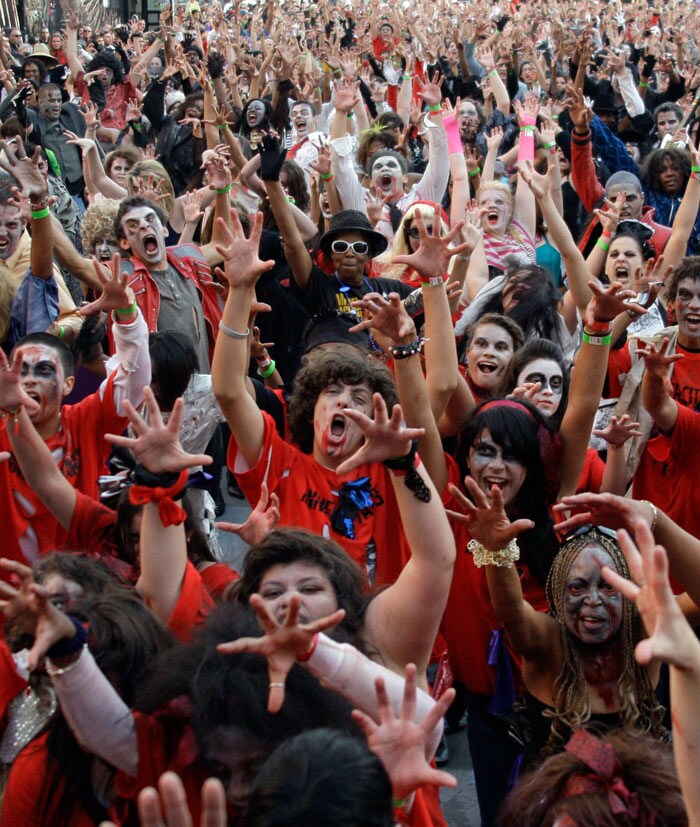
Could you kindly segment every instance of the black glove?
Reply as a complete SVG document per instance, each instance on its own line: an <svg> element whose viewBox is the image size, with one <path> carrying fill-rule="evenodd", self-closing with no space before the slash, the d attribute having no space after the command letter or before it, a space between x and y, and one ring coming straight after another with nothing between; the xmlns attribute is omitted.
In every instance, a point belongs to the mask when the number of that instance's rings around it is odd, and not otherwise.
<svg viewBox="0 0 700 827"><path fill-rule="evenodd" d="M497 30L502 33L510 19L509 15L505 14L495 20Z"/></svg>
<svg viewBox="0 0 700 827"><path fill-rule="evenodd" d="M644 58L644 65L641 74L645 77L651 78L653 74L654 68L657 61L655 56L650 54Z"/></svg>
<svg viewBox="0 0 700 827"><path fill-rule="evenodd" d="M268 133L264 135L260 144L259 151L261 162L259 173L259 177L264 181L279 181L279 177L281 169L286 157L286 149L281 150L278 138Z"/></svg>

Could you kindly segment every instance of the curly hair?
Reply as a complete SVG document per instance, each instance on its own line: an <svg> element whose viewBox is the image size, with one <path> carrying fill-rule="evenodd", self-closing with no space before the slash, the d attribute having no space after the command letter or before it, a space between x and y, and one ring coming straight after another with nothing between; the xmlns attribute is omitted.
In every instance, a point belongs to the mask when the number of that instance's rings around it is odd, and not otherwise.
<svg viewBox="0 0 700 827"><path fill-rule="evenodd" d="M668 147L651 152L644 162L644 181L652 190L665 192L661 179L664 165L667 161L680 171L683 181L680 191L684 189L690 177L691 169L691 160L689 152L675 147Z"/></svg>
<svg viewBox="0 0 700 827"><path fill-rule="evenodd" d="M399 280L411 280L407 275L408 267L403 264L391 264L393 257L401 255L410 255L413 251L410 245L409 232L416 215L420 214L424 221L432 223L434 216L435 204L427 201L417 201L406 210L394 235L392 246L375 259L375 264L387 264L386 269L382 271L382 276ZM443 236L450 232L449 220L442 209L440 211L440 231ZM447 271L451 272L455 260L453 256Z"/></svg>
<svg viewBox="0 0 700 827"><path fill-rule="evenodd" d="M611 812L609 791L602 784L599 791L576 795L566 795L565 790L570 779L591 774L590 768L582 759L570 752L562 752L552 756L521 779L505 801L500 814L499 827L550 827L565 816L569 817L568 823L601 827L631 827L643 824L668 827L685 827L688 822L670 747L647 735L632 731L619 731L601 737L602 742L612 745L617 760L621 766L620 776L628 789L639 797L639 813L637 818Z"/></svg>
<svg viewBox="0 0 700 827"><path fill-rule="evenodd" d="M129 163L131 167L140 161L143 157L140 150L131 146L119 146L106 155L104 161L104 169L107 175L111 178L111 169L114 162L119 158L123 159Z"/></svg>
<svg viewBox="0 0 700 827"><path fill-rule="evenodd" d="M395 132L389 128L374 125L363 131L360 135L356 157L358 166L363 170L367 168L370 155L377 151L376 145L378 144L388 149L396 150L398 140Z"/></svg>
<svg viewBox="0 0 700 827"><path fill-rule="evenodd" d="M106 240L109 244L118 245L115 229L115 221L120 202L114 199L103 199L90 206L83 216L81 227L81 237L83 248L90 253L93 252L98 241Z"/></svg>
<svg viewBox="0 0 700 827"><path fill-rule="evenodd" d="M568 575L575 561L584 548L591 545L599 545L611 556L615 570L626 579L631 579L628 566L617 542L593 527L589 532L562 544L550 570L545 589L551 615L559 621L564 663L554 685L555 710L544 714L553 719L549 746L553 747L564 742L569 737L569 730L584 725L591 717L590 696L575 638L565 624L564 599ZM635 645L644 637L641 620L636 604L623 597L622 636L620 650L623 668L618 681L623 724L649 732L659 739L666 735L661 719L662 709L659 705L646 668L638 664L634 656Z"/></svg>
<svg viewBox="0 0 700 827"><path fill-rule="evenodd" d="M313 423L315 406L320 393L334 381L349 385L367 384L372 392L380 393L390 411L398 401L396 387L390 371L383 365L367 359L358 349L351 345L336 344L332 349L322 349L314 351L307 356L301 369L295 377L295 389L289 401L288 423L293 439L304 453L312 453L314 441L314 430Z"/></svg>
<svg viewBox="0 0 700 827"><path fill-rule="evenodd" d="M94 56L86 68L86 73L95 71L101 68L108 68L112 70L114 84L120 84L124 82L124 67L120 58L113 52L107 50L103 50Z"/></svg>

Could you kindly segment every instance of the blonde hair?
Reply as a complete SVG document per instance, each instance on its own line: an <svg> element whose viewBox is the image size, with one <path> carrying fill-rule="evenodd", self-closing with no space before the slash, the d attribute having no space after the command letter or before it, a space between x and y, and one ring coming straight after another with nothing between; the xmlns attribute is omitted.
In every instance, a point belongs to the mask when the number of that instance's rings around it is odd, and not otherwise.
<svg viewBox="0 0 700 827"><path fill-rule="evenodd" d="M167 218L169 218L175 204L175 194L171 179L163 165L157 161L149 159L137 162L130 170L126 179L126 187L129 196L141 194L139 190L139 178L146 184L151 175L155 180L155 185L163 180L163 185L159 190L164 194L164 198L156 202L158 207L164 212Z"/></svg>
<svg viewBox="0 0 700 827"><path fill-rule="evenodd" d="M407 238L408 226L417 215L421 215L424 221L428 219L432 221L435 211L433 206L425 202L419 202L412 205L407 209L395 233L392 246L379 256L374 259L374 264L380 265L382 277L390 278L398 280L409 280L406 275L407 266L403 264L392 264L392 258L401 255L409 255L413 252ZM441 235L448 233L450 228L449 223L445 221L443 211L440 209L440 221ZM453 257L447 270L451 272L454 262Z"/></svg>
<svg viewBox="0 0 700 827"><path fill-rule="evenodd" d="M81 236L83 248L89 252L93 251L96 242L103 239L114 245L118 246L114 224L119 207L119 201L112 199L103 199L89 206L83 217L81 225Z"/></svg>

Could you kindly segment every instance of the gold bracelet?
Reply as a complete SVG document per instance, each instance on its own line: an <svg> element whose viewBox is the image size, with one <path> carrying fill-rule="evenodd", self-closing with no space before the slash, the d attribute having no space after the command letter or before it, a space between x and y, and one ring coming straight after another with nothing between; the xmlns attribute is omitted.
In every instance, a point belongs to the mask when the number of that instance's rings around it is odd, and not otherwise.
<svg viewBox="0 0 700 827"><path fill-rule="evenodd" d="M472 553L474 565L479 568L489 565L500 567L513 567L515 563L519 560L520 554L516 539L513 537L506 547L499 550L493 551L485 548L482 544L475 540L470 540L466 548Z"/></svg>
<svg viewBox="0 0 700 827"><path fill-rule="evenodd" d="M657 524L658 518L658 510L654 503L648 500L642 500L640 501L646 504L652 509L653 518L650 529L653 532Z"/></svg>

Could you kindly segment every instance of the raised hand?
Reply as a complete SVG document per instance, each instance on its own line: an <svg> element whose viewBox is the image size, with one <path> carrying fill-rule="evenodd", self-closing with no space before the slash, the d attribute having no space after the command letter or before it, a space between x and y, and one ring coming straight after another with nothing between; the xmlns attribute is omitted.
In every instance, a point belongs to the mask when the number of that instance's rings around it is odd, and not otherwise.
<svg viewBox="0 0 700 827"><path fill-rule="evenodd" d="M68 130L64 130L63 134L68 137L66 144L71 145L79 146L84 156L95 143L92 139L87 137L81 138L75 133Z"/></svg>
<svg viewBox="0 0 700 827"><path fill-rule="evenodd" d="M412 319L406 311L400 296L396 293L392 293L386 298L377 293L368 293L359 300L352 302L353 306L362 308L365 319L350 329L350 333L372 328L395 343L400 343L402 339L409 339L413 342L416 338L416 329Z"/></svg>
<svg viewBox="0 0 700 827"><path fill-rule="evenodd" d="M545 197L551 193L551 181L549 177L549 172L543 175L535 171L534 164L529 160L524 160L518 164L518 172L523 181L526 183L536 198L540 199Z"/></svg>
<svg viewBox="0 0 700 827"><path fill-rule="evenodd" d="M658 345L650 343L639 349L639 354L644 360L647 372L663 380L666 385L668 390L670 390L670 381L668 377L670 366L683 358L683 354L668 354L669 340L666 336Z"/></svg>
<svg viewBox="0 0 700 827"><path fill-rule="evenodd" d="M132 450L138 462L147 470L155 474L176 473L193 466L211 464L212 460L207 454L194 455L186 453L180 444L179 436L184 404L181 398L176 401L167 424L164 424L160 410L150 387L144 387L144 395L149 421L144 420L128 400L124 400L123 407L130 421L131 427L136 436L130 437L111 434L106 434L105 439L111 443Z"/></svg>
<svg viewBox="0 0 700 827"><path fill-rule="evenodd" d="M218 145L212 150L206 150L202 156L202 163L201 167L206 170L209 183L209 189L216 190L225 190L231 183L230 154L230 150L227 145Z"/></svg>
<svg viewBox="0 0 700 827"><path fill-rule="evenodd" d="M408 428L404 426L402 410L399 404L394 406L391 416L389 418L385 401L379 393L373 393L374 418L370 419L363 411L347 408L343 410L343 414L357 423L365 435L365 441L355 453L339 465L335 472L341 476L366 463L383 461L405 456L409 453L412 440L420 438L424 435L424 428Z"/></svg>
<svg viewBox="0 0 700 827"><path fill-rule="evenodd" d="M615 448L620 448L631 438L644 436L640 430L640 423L633 421L627 413L618 419L614 414L605 429L597 430L593 430L593 435L605 440L607 444Z"/></svg>
<svg viewBox="0 0 700 827"><path fill-rule="evenodd" d="M440 105L442 98L441 86L444 79L438 71L430 82L423 83L417 76L413 81L418 88L417 91L418 96L421 97L426 106L433 106Z"/></svg>
<svg viewBox="0 0 700 827"><path fill-rule="evenodd" d="M42 199L48 195L48 187L45 176L40 170L41 156L39 148L35 149L33 156L29 158L26 154L23 143L19 141L12 144L0 140L0 145L4 151L6 158L0 158L0 167L14 178L23 194L28 196L30 201Z"/></svg>
<svg viewBox="0 0 700 827"><path fill-rule="evenodd" d="M635 650L635 657L640 664L647 665L655 661L665 661L681 669L688 667L688 652L690 648L696 660L698 643L673 594L669 580L667 553L662 546L655 545L653 535L646 524L640 520L635 529L638 548L625 530L618 530L618 542L627 562L633 581L627 580L605 565L601 570L607 582L636 604L649 637L638 644Z"/></svg>
<svg viewBox="0 0 700 827"><path fill-rule="evenodd" d="M333 100L333 104L337 112L343 114L347 114L352 111L360 100L359 89L359 82L341 79L335 89Z"/></svg>
<svg viewBox="0 0 700 827"><path fill-rule="evenodd" d="M607 286L602 285L597 281L592 280L587 283L593 294L585 313L586 320L605 321L613 321L615 317L631 309L640 315L646 314L647 310L633 300L637 297L636 291L626 288L618 280Z"/></svg>
<svg viewBox="0 0 700 827"><path fill-rule="evenodd" d="M194 190L184 194L181 201L185 223L188 224L197 224L204 214L202 210L201 205L204 193L202 190Z"/></svg>
<svg viewBox="0 0 700 827"><path fill-rule="evenodd" d="M16 589L6 583L0 582L0 610L10 619L19 623L19 627L34 636L34 642L26 659L30 671L36 670L41 660L52 645L65 638L74 637L76 632L74 624L67 618L65 614L52 604L49 593L45 588L33 582L31 571L19 563L3 559L0 564L5 569L17 574L21 583L20 588Z"/></svg>
<svg viewBox="0 0 700 827"><path fill-rule="evenodd" d="M133 306L135 299L134 292L128 284L129 275L125 272L121 274L121 254L114 252L110 266L101 263L93 257L93 266L98 277L102 284L102 292L96 300L79 308L79 314L86 316L93 315L99 312L108 312L116 310L125 310Z"/></svg>
<svg viewBox="0 0 700 827"><path fill-rule="evenodd" d="M440 234L441 230L440 209L436 205L433 217L432 232L428 234L421 214L416 214L414 222L419 231L420 246L415 252L409 255L394 256L391 263L405 264L414 269L421 275L427 278L441 276L446 272L451 256L464 252L469 246L466 242L450 248L450 243L457 238L463 226L463 221L458 222L443 238Z"/></svg>
<svg viewBox="0 0 700 827"><path fill-rule="evenodd" d="M606 198L605 203L607 209L595 209L594 212L598 217L601 224L602 231L609 233L612 237L615 233L621 216L621 212L626 202L627 193L623 191L616 196L615 201L611 201Z"/></svg>
<svg viewBox="0 0 700 827"><path fill-rule="evenodd" d="M405 683L403 701L400 716L395 715L383 678L377 677L375 683L380 724L359 710L353 710L352 717L366 735L369 748L379 757L391 780L393 797L404 798L424 783L452 787L457 786L457 780L449 773L432 768L428 762L432 756L426 754L427 744L431 734L447 711L456 694L454 689L448 689L420 722L414 722L415 715L417 680L415 664L407 664L405 671Z"/></svg>
<svg viewBox="0 0 700 827"><path fill-rule="evenodd" d="M7 412L15 411L22 406L31 414L38 409L38 403L30 397L23 391L21 383L22 350L20 346L14 353L11 367L4 352L0 348L0 410Z"/></svg>
<svg viewBox="0 0 700 827"><path fill-rule="evenodd" d="M277 526L280 520L279 499L275 492L270 495L267 485L264 481L261 486L260 497L257 504L244 523L215 522L217 529L236 534L248 545L253 546L265 539Z"/></svg>
<svg viewBox="0 0 700 827"><path fill-rule="evenodd" d="M582 134L589 130L591 111L584 98L583 91L578 89L570 84L567 88L567 97L564 102L564 106L568 108L570 116L575 128Z"/></svg>
<svg viewBox="0 0 700 827"><path fill-rule="evenodd" d="M249 286L254 286L262 274L274 266L274 260L261 261L258 255L263 221L262 212L255 213L252 217L250 237L246 237L236 210L230 209L231 229L229 229L223 219L219 217L219 235L226 242L215 246L217 251L224 261L224 269L216 268L215 274L223 281L227 281L230 287Z"/></svg>
<svg viewBox="0 0 700 827"><path fill-rule="evenodd" d="M286 149L281 148L279 138L274 134L269 132L263 136L259 144L260 166L259 175L262 181L279 181L280 172L286 157Z"/></svg>
<svg viewBox="0 0 700 827"><path fill-rule="evenodd" d="M464 523L468 526L471 537L487 549L493 551L497 551L506 547L511 540L524 531L534 527L533 520L521 519L512 522L506 513L501 492L497 485L493 485L490 495L483 492L474 479L468 475L463 482L473 500L469 500L455 485L449 484L449 491L462 509L462 513L453 511L447 512L451 518Z"/></svg>
<svg viewBox="0 0 700 827"><path fill-rule="evenodd" d="M268 700L268 712L274 714L280 710L284 702L285 681L289 672L299 657L309 652L312 647L315 635L340 623L345 615L345 610L341 609L326 617L315 620L303 625L298 624L301 599L298 595L293 595L290 599L286 617L283 624L279 624L269 612L261 596L257 594L252 594L248 603L256 613L265 633L263 637L243 638L227 643L219 644L216 650L223 654L257 653L267 658L270 682Z"/></svg>

